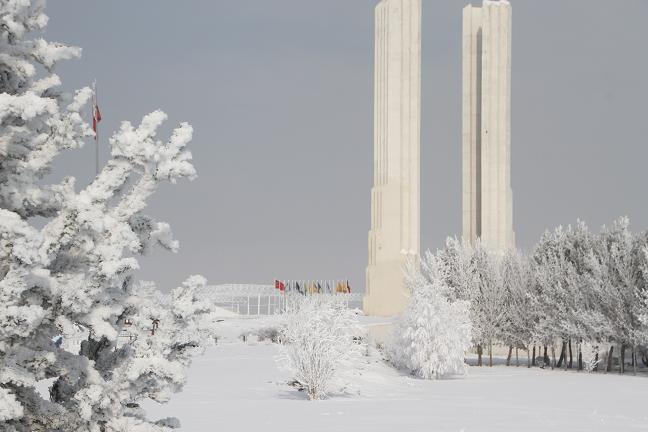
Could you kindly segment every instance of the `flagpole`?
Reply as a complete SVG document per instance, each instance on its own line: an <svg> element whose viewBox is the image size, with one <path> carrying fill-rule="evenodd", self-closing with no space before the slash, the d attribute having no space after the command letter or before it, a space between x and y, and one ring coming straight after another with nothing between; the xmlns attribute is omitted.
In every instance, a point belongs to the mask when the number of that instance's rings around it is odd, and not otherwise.
<svg viewBox="0 0 648 432"><path fill-rule="evenodd" d="M95 160L96 174L99 175L99 142L98 127L98 123L95 132ZM93 107L93 120L96 115L97 99L96 78L93 83L94 95L93 102L94 100Z"/></svg>

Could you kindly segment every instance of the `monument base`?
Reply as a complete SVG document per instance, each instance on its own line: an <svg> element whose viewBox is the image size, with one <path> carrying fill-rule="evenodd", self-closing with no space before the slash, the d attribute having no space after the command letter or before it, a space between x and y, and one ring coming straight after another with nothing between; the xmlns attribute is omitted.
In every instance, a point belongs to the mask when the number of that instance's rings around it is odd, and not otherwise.
<svg viewBox="0 0 648 432"><path fill-rule="evenodd" d="M395 260L371 265L367 268L367 293L363 300L363 310L366 315L375 316L391 316L399 314L403 312L409 301L409 294L404 285L403 276L403 261L399 260Z"/></svg>

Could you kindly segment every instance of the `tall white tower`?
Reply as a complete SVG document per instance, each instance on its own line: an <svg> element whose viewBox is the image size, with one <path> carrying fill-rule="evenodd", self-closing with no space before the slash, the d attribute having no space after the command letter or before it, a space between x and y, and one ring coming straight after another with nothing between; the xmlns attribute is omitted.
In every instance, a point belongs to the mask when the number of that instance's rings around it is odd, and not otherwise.
<svg viewBox="0 0 648 432"><path fill-rule="evenodd" d="M407 304L408 298L403 282L403 265L408 258L419 254L420 241L420 106L421 46L421 0L382 0L375 9L374 146L374 184L371 197L371 229L369 233L369 261L366 273L366 294L364 300L364 309L367 314L388 316L401 312Z"/></svg>
<svg viewBox="0 0 648 432"><path fill-rule="evenodd" d="M483 245L494 250L502 251L515 245L512 217L511 154L511 36L512 10L507 0L495 1L484 0L482 7L466 6L463 11L463 143L462 147L463 167L463 238L473 244L480 238Z"/></svg>

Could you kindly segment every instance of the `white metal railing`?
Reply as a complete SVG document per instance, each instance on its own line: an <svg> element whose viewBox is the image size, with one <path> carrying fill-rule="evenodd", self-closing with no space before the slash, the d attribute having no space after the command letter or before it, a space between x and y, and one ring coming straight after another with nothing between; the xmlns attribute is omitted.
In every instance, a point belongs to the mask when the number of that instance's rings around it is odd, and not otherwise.
<svg viewBox="0 0 648 432"><path fill-rule="evenodd" d="M222 284L224 285L208 286L200 289L199 294L213 301L215 305L232 312L242 315L252 316L271 315L281 313L285 306L286 293L271 285L237 284ZM362 293L336 293L334 290L331 294L342 296L348 307L353 308L362 308ZM308 295L316 295L321 293L311 293Z"/></svg>

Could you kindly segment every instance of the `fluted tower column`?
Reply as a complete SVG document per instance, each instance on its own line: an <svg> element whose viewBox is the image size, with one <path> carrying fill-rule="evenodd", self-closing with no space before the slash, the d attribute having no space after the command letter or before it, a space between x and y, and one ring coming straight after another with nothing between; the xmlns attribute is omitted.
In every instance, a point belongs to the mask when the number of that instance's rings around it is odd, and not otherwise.
<svg viewBox="0 0 648 432"><path fill-rule="evenodd" d="M479 237L483 245L494 250L502 251L515 245L513 225L511 175L511 31L512 15L511 6L507 0L494 1L485 0L481 8L468 5L463 10L463 143L462 147L463 165L463 238L474 244Z"/></svg>
<svg viewBox="0 0 648 432"><path fill-rule="evenodd" d="M407 293L403 284L402 267L408 258L419 254L420 244L420 95L421 69L421 0L382 0L375 9L374 144L374 185L371 192L371 229L369 233L369 261L366 273L366 293L364 301L365 313L375 315L392 315L401 312L407 303Z"/></svg>

